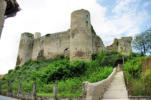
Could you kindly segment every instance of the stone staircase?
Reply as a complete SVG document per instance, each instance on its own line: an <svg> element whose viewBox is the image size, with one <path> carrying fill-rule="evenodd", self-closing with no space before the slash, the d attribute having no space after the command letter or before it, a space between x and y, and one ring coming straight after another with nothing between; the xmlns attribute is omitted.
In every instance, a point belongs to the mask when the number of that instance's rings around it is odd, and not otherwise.
<svg viewBox="0 0 151 100"><path fill-rule="evenodd" d="M104 98L100 100L130 100L128 98L128 94L126 88L124 80L123 71L119 71L121 72L117 72L113 79L113 80L110 85L106 92L104 93L103 97Z"/></svg>

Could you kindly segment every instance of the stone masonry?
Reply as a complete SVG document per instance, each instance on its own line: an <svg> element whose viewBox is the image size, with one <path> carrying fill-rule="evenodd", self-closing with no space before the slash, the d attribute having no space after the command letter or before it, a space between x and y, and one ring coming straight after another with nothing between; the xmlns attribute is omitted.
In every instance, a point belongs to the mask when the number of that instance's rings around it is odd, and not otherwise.
<svg viewBox="0 0 151 100"><path fill-rule="evenodd" d="M106 47L108 51L109 50L113 50L121 53L128 56L128 54L129 56L132 51L131 43L132 41L132 37L123 37L120 39L114 39L114 41L112 45Z"/></svg>
<svg viewBox="0 0 151 100"><path fill-rule="evenodd" d="M71 14L71 27L67 31L51 34L46 34L45 36L41 36L41 34L39 33L35 33L34 37L33 34L29 33L23 33L21 36L20 44L19 46L18 57L16 65L21 65L30 60L36 61L38 60L54 58L60 55L66 57L67 55L70 59L71 60L82 59L86 60L90 60L92 54L106 50L102 41L100 37L96 35L90 20L90 13L86 10L83 9L75 11ZM120 41L122 48L122 43L125 41L121 42Z"/></svg>

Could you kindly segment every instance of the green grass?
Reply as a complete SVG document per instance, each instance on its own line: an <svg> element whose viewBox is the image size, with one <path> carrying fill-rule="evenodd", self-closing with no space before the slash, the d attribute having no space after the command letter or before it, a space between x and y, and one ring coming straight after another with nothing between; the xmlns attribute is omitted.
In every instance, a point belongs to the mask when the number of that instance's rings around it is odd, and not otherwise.
<svg viewBox="0 0 151 100"><path fill-rule="evenodd" d="M14 92L18 91L18 87L21 81L22 85L22 92L25 93L31 93L34 81L36 81L37 86L37 90L38 96L52 96L53 90L53 84L56 83L58 84L58 97L64 97L75 98L82 95L82 83L86 81L93 82L97 82L102 80L106 78L110 75L113 70L113 67L117 65L121 60L122 59L122 55L116 52L103 52L93 55L93 60L89 61L80 60L72 61L70 62L68 58L59 57L54 59L50 59L38 61L30 61L21 66L16 66L15 70L10 70L4 77L4 78L0 80L3 84L3 85L2 89L6 89L8 81L11 83L12 87L11 86L11 91Z"/></svg>

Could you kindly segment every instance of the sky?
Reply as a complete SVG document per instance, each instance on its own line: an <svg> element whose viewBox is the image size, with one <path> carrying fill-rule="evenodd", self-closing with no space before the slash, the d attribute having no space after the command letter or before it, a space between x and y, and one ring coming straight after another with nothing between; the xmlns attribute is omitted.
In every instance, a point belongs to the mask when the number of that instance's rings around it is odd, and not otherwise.
<svg viewBox="0 0 151 100"><path fill-rule="evenodd" d="M17 57L18 53L19 44L21 33L28 32L30 32L34 34L35 32L39 32L43 35L50 33L65 31L70 28L70 16L73 11L81 9L85 9L89 11L91 15L91 23L93 26L95 30L97 35L99 35L102 39L105 45L105 46L109 45L113 42L114 38L119 38L127 36L134 36L150 28L151 26L151 0L18 0L18 2L22 10L14 17L6 19L5 22L3 32L0 41L0 74L6 74L10 69L14 69L15 67Z"/></svg>

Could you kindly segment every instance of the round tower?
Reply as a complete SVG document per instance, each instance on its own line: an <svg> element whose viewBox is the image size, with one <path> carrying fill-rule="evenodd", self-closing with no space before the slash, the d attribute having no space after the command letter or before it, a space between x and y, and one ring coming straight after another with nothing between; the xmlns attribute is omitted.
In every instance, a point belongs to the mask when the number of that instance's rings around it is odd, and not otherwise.
<svg viewBox="0 0 151 100"><path fill-rule="evenodd" d="M23 33L21 36L19 48L17 60L16 65L22 65L26 62L30 60L31 60L32 56L33 44L34 38L33 34L29 33Z"/></svg>
<svg viewBox="0 0 151 100"><path fill-rule="evenodd" d="M71 16L71 21L70 38L70 60L83 59L89 60L91 59L92 49L92 34L91 29L90 14L87 10L81 9L83 10L78 10L72 13Z"/></svg>
<svg viewBox="0 0 151 100"><path fill-rule="evenodd" d="M34 36L34 39L37 39L41 37L41 33L40 32L36 32Z"/></svg>

